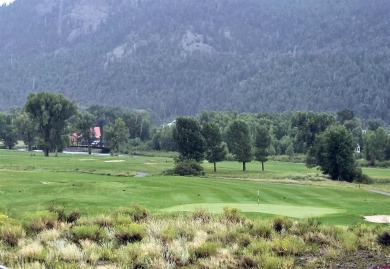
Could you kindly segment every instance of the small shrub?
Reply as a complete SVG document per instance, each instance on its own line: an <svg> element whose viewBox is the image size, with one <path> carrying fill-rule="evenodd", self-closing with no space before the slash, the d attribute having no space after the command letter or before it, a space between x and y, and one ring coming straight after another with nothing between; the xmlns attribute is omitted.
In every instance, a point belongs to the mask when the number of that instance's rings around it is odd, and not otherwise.
<svg viewBox="0 0 390 269"><path fill-rule="evenodd" d="M94 223L98 225L103 228L113 227L113 220L111 216L103 215L99 215L94 218Z"/></svg>
<svg viewBox="0 0 390 269"><path fill-rule="evenodd" d="M132 223L132 224L120 226L116 227L115 232L115 236L117 239L119 244L133 243L134 242L141 241L146 235L146 229L145 227L141 225L136 223Z"/></svg>
<svg viewBox="0 0 390 269"><path fill-rule="evenodd" d="M245 248L249 246L251 244L252 240L252 238L250 234L244 233L243 234L239 234L238 239L237 237L237 242L240 246Z"/></svg>
<svg viewBox="0 0 390 269"><path fill-rule="evenodd" d="M250 230L250 234L253 236L267 239L271 238L272 232L272 228L270 224L265 222L258 222L260 223L255 223L251 229Z"/></svg>
<svg viewBox="0 0 390 269"><path fill-rule="evenodd" d="M145 208L139 205L133 205L132 207L128 208L121 208L117 209L114 213L115 216L122 215L128 216L131 217L131 220L137 222L139 222L148 218L150 214L148 210Z"/></svg>
<svg viewBox="0 0 390 269"><path fill-rule="evenodd" d="M386 246L390 246L390 235L389 231L383 231L385 232L381 232L378 236L378 242L382 245Z"/></svg>
<svg viewBox="0 0 390 269"><path fill-rule="evenodd" d="M273 240L274 245L273 247L274 251L281 255L285 256L286 255L295 255L302 254L305 250L306 246L302 238L298 237L299 236L291 235L293 236L279 237Z"/></svg>
<svg viewBox="0 0 390 269"><path fill-rule="evenodd" d="M243 221L243 216L242 218L241 211L239 209L235 208L230 208L226 207L223 209L224 211L223 215L225 219L231 222L236 223Z"/></svg>
<svg viewBox="0 0 390 269"><path fill-rule="evenodd" d="M252 254L256 256L260 256L259 255L271 252L272 248L272 246L270 242L265 240L259 240L252 243L252 244L248 246L247 250Z"/></svg>
<svg viewBox="0 0 390 269"><path fill-rule="evenodd" d="M274 230L278 233L282 233L282 231L287 231L292 225L292 221L289 219L283 216L277 216L277 217L273 219L273 226Z"/></svg>
<svg viewBox="0 0 390 269"><path fill-rule="evenodd" d="M77 241L84 240L89 240L97 242L99 242L103 241L106 237L103 229L97 225L95 224L91 224L93 225L73 226L70 232L73 240L77 242Z"/></svg>
<svg viewBox="0 0 390 269"><path fill-rule="evenodd" d="M25 238L26 234L23 228L19 225L15 225L7 223L1 226L0 227L0 240L1 240L7 245L11 247L15 247L17 246L20 239Z"/></svg>
<svg viewBox="0 0 390 269"><path fill-rule="evenodd" d="M203 209L196 209L192 214L192 219L196 221L199 221L203 223L208 223L212 219L212 215L205 210Z"/></svg>
<svg viewBox="0 0 390 269"><path fill-rule="evenodd" d="M40 256L44 249L44 248L40 243L36 242L33 242L29 244L24 246L19 250L19 254L22 259L32 261L30 260L35 260Z"/></svg>
<svg viewBox="0 0 390 269"><path fill-rule="evenodd" d="M176 162L174 169L167 171L166 170L166 174L170 174L184 176L197 176L201 175L204 170L202 166L197 162L193 160L183 160L177 163Z"/></svg>
<svg viewBox="0 0 390 269"><path fill-rule="evenodd" d="M58 217L56 213L46 210L44 211L38 211L29 215L26 219L25 226L27 230L33 232L38 233L43 230L46 229L50 229L54 228L57 222Z"/></svg>
<svg viewBox="0 0 390 269"><path fill-rule="evenodd" d="M218 249L218 245L216 243L212 242L206 242L196 247L192 250L193 255L197 258L205 258L216 255Z"/></svg>

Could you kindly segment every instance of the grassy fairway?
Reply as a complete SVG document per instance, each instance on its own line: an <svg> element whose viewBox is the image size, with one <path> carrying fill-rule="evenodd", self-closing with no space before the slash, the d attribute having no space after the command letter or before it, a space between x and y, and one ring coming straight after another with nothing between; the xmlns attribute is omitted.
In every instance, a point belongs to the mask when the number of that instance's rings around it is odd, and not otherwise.
<svg viewBox="0 0 390 269"><path fill-rule="evenodd" d="M84 215L110 211L114 208L138 204L143 205L153 212L184 211L194 208L206 208L212 212L218 212L225 206L238 208L254 217L264 217L274 214L296 217L318 216L323 222L339 224L351 224L363 221L363 215L380 214L390 214L390 197L369 192L365 189L359 189L357 185L334 182L299 182L292 184L283 180L266 180L316 173L316 170L308 170L304 165L287 163L269 162L266 166L267 172L261 174L258 163L249 164L247 173L240 172L240 163L226 162L219 164L219 172L214 176L209 170L212 166L205 164L207 172L210 176L205 178L193 178L162 176L160 172L173 166L173 161L167 158L147 157L121 157L74 155L61 155L57 157L44 158L39 152L32 157L31 153L12 151L0 151L0 212L22 219L26 213L44 209L50 205L62 205L69 209L78 208ZM138 172L149 173L146 177L133 177ZM260 207L257 203L257 191L260 191ZM233 178L243 178L247 180L238 180Z"/></svg>

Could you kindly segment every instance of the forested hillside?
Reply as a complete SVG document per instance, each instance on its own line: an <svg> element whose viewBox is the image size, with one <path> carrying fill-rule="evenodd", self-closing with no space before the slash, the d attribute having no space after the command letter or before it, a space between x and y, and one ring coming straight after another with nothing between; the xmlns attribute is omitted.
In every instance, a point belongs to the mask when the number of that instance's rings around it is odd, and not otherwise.
<svg viewBox="0 0 390 269"><path fill-rule="evenodd" d="M83 105L99 104L116 105L134 109L149 109L156 113L156 121L182 114L195 114L201 110L222 110L256 112L269 111L337 111L347 107L363 118L380 118L390 123L390 2L386 0L326 0L245 0L61 0L16 0L12 5L0 7L0 109L5 110L25 104L28 93L47 90L59 92Z"/></svg>

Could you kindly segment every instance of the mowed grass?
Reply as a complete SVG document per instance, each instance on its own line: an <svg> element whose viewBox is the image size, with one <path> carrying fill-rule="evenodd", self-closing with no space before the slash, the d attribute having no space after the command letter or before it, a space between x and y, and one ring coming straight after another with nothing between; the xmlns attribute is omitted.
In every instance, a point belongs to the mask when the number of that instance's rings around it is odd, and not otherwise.
<svg viewBox="0 0 390 269"><path fill-rule="evenodd" d="M272 162L266 163L266 172L260 172L260 163L249 163L247 172L242 173L240 163L226 162L218 164L218 171L215 175L210 164L204 164L208 176L198 178L192 177L162 176L162 171L173 167L173 160L168 158L150 157L67 155L61 154L57 157L44 158L41 153L32 154L27 152L9 151L2 150L0 154L0 213L4 213L16 218L24 218L28 213L44 209L51 205L64 207L68 209L78 209L84 214L94 214L111 211L116 208L139 204L156 213L179 212L199 208L203 208L211 212L221 212L224 207L235 207L255 218L268 218L274 215L284 215L297 218L310 216L317 217L326 223L346 225L363 222L363 215L382 214L390 214L390 197L368 192L366 188L374 188L375 186L360 188L355 184L324 181L320 182L281 180L292 176L314 174L319 171L307 169L303 164ZM138 172L148 173L146 177L134 177Z"/></svg>

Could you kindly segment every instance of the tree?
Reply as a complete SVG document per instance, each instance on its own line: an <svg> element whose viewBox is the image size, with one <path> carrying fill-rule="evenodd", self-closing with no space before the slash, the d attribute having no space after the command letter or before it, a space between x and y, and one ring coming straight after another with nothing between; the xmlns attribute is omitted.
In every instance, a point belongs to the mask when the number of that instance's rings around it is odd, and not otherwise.
<svg viewBox="0 0 390 269"><path fill-rule="evenodd" d="M246 171L246 163L251 162L252 158L251 145L251 141L248 127L245 122L238 120L234 120L228 127L226 134L226 138L229 151L235 155L235 159L239 162L242 162L243 166L243 171Z"/></svg>
<svg viewBox="0 0 390 269"><path fill-rule="evenodd" d="M354 148L355 146L352 134L342 125L329 126L323 133L317 136L315 142L308 155L307 166L310 167L318 166L323 173L330 175L333 180L343 180L351 182L358 177L358 171L355 164L354 153Z"/></svg>
<svg viewBox="0 0 390 269"><path fill-rule="evenodd" d="M114 123L108 127L105 133L106 133L106 143L108 147L109 147L111 151L111 155L119 151L120 146L126 143L128 136L128 129L125 124L123 120L119 117Z"/></svg>
<svg viewBox="0 0 390 269"><path fill-rule="evenodd" d="M0 140L3 140L4 146L6 148L11 149L16 145L17 141L17 133L14 123L13 125L13 120L12 115L9 115L0 113Z"/></svg>
<svg viewBox="0 0 390 269"><path fill-rule="evenodd" d="M173 131L173 137L176 142L178 149L182 159L187 160L193 159L199 162L203 160L204 156L205 146L205 142L203 137L201 133L201 129L197 121L190 117L180 117L176 119L176 125Z"/></svg>
<svg viewBox="0 0 390 269"><path fill-rule="evenodd" d="M223 144L222 139L221 133L217 125L210 123L205 123L202 128L202 133L206 143L206 152L205 154L207 159L209 163L213 163L214 167L214 172L218 171L217 170L216 167L216 163L224 160L225 157L227 153L226 146Z"/></svg>
<svg viewBox="0 0 390 269"><path fill-rule="evenodd" d="M77 115L75 127L79 135L80 133L82 137L87 140L88 150L88 154L91 154L91 139L94 135L93 128L95 126L96 120L95 116L88 112L82 112Z"/></svg>
<svg viewBox="0 0 390 269"><path fill-rule="evenodd" d="M267 156L269 155L268 149L271 144L271 137L268 130L264 126L260 126L262 127L257 128L256 132L255 141L255 150L254 155L256 160L262 163L262 171L264 171L264 163L268 160Z"/></svg>
<svg viewBox="0 0 390 269"><path fill-rule="evenodd" d="M17 127L19 134L19 135L27 147L28 151L31 151L33 146L34 140L35 140L37 131L35 125L33 121L28 115L27 113L23 112L22 112L16 117L16 121L15 123Z"/></svg>
<svg viewBox="0 0 390 269"><path fill-rule="evenodd" d="M370 163L373 166L375 166L376 161L382 161L384 160L386 156L386 152L387 142L389 140L388 135L384 128L383 127L379 127L374 131L368 131L364 137L364 146L365 144L364 150L366 158Z"/></svg>
<svg viewBox="0 0 390 269"><path fill-rule="evenodd" d="M66 99L63 95L56 93L41 92L39 93L33 93L28 96L27 101L24 107L24 111L32 118L40 133L44 143L44 154L47 158L49 156L49 152L53 144L57 145L58 141L57 139L65 129L68 119L76 113L77 107L74 103ZM56 138L56 142L52 140Z"/></svg>

